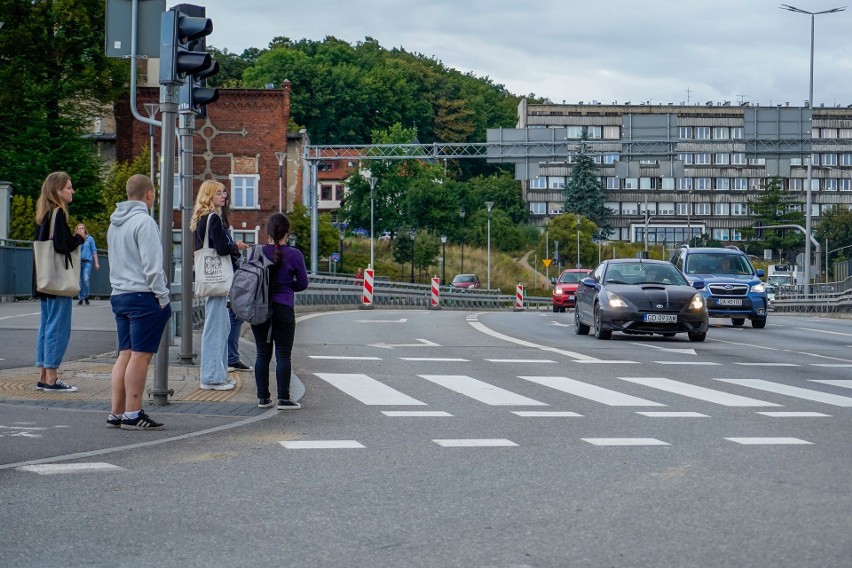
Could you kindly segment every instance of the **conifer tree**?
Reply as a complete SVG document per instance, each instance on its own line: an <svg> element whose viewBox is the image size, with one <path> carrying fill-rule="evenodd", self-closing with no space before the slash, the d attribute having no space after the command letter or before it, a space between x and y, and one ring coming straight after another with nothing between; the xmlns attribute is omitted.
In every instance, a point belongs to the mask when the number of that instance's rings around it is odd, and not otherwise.
<svg viewBox="0 0 852 568"><path fill-rule="evenodd" d="M614 213L604 206L604 192L597 168L587 149L588 133L585 127L581 133L579 153L574 157L574 162L570 178L563 193L565 197L564 212L578 214L591 220L597 225L601 234L605 235L612 231L607 218Z"/></svg>

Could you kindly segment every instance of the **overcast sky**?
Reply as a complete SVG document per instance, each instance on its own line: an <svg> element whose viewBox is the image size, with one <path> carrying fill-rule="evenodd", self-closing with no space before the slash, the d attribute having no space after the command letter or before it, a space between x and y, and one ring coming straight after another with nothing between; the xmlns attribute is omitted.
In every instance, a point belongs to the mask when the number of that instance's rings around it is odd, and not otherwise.
<svg viewBox="0 0 852 568"><path fill-rule="evenodd" d="M722 101L801 105L809 92L810 16L779 9L781 2L765 0L516 0L208 0L195 0L215 22L210 44L239 54L248 47L266 48L274 36L318 41L330 35L354 45L372 36L386 49L397 47L439 60L449 67L493 80L518 96L533 93L556 102L603 102L700 103ZM814 97L816 104L844 106L852 104L852 10L815 17ZM792 5L814 12L844 6L840 0L794 0Z"/></svg>

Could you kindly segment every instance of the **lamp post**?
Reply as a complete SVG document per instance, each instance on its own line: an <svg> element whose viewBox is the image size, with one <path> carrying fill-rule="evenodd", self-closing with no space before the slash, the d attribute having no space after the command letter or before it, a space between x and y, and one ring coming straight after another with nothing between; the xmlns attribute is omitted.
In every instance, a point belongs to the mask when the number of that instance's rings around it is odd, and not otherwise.
<svg viewBox="0 0 852 568"><path fill-rule="evenodd" d="M491 287L490 277L491 267L491 245L490 240L491 230L490 232L491 224L491 212L494 202L489 201L484 203L487 209L487 287L490 291Z"/></svg>
<svg viewBox="0 0 852 568"><path fill-rule="evenodd" d="M445 285L446 277L446 256L445 249L448 238L446 234L441 234L440 238L442 245L442 285Z"/></svg>
<svg viewBox="0 0 852 568"><path fill-rule="evenodd" d="M459 272L464 273L464 221L465 211L463 206L459 211L459 217L462 221L462 268Z"/></svg>
<svg viewBox="0 0 852 568"><path fill-rule="evenodd" d="M279 207L278 209L279 213L283 213L283 170L284 160L286 157L286 152L276 152L275 155L277 159L278 163L278 171L279 193Z"/></svg>
<svg viewBox="0 0 852 568"><path fill-rule="evenodd" d="M549 231L550 217L546 216L544 220L545 234L545 239L546 249L545 253L546 259L550 260L549 247ZM549 271L549 263L546 266L546 279L545 288L550 284Z"/></svg>
<svg viewBox="0 0 852 568"><path fill-rule="evenodd" d="M409 235L411 242L411 275L410 282L414 284L414 273L415 253L415 249L416 229L410 229Z"/></svg>
<svg viewBox="0 0 852 568"><path fill-rule="evenodd" d="M344 245L345 231L345 227L339 227L340 249L340 271L341 275L344 272L343 267Z"/></svg>
<svg viewBox="0 0 852 568"><path fill-rule="evenodd" d="M804 294L808 295L810 291L811 261L811 244L809 238L812 232L812 161L808 155L806 182L806 206L805 217L806 225L805 230L807 234L805 241ZM786 4L782 4L779 8L792 12L810 15L811 19L810 38L810 60L809 83L809 105L812 111L814 107L813 94L814 45L814 37L815 17L816 15L840 12L845 10L845 6L817 12L811 12Z"/></svg>
<svg viewBox="0 0 852 568"><path fill-rule="evenodd" d="M577 214L577 260L575 268L579 269L581 268L580 251L580 216L581 215Z"/></svg>
<svg viewBox="0 0 852 568"><path fill-rule="evenodd" d="M371 175L368 179L370 186L370 268L374 270L374 194L375 188L378 178Z"/></svg>
<svg viewBox="0 0 852 568"><path fill-rule="evenodd" d="M288 245L291 247L296 247L297 237L295 234L291 233L288 237Z"/></svg>
<svg viewBox="0 0 852 568"><path fill-rule="evenodd" d="M149 123L149 135L150 143L149 147L150 151L150 178L155 181L156 157L154 147L154 127L153 123ZM155 103L144 103L144 107L149 117L153 121L159 109L159 105Z"/></svg>

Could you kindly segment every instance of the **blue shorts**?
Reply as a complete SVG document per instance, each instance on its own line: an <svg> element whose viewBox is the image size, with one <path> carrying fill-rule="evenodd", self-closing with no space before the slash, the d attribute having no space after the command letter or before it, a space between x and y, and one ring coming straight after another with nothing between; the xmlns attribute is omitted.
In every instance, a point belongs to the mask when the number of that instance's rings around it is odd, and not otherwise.
<svg viewBox="0 0 852 568"><path fill-rule="evenodd" d="M154 293L140 293L127 293L111 296L110 301L116 322L117 332L117 347L119 351L131 350L135 352L154 353L158 351L163 331L171 316L171 305L161 308Z"/></svg>

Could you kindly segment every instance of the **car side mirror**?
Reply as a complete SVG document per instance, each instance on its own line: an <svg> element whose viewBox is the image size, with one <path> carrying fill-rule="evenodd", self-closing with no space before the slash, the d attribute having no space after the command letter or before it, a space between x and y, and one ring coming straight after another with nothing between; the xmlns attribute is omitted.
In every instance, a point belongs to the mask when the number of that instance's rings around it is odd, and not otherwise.
<svg viewBox="0 0 852 568"><path fill-rule="evenodd" d="M702 280L694 280L691 284L693 288L700 290L704 288L706 283Z"/></svg>
<svg viewBox="0 0 852 568"><path fill-rule="evenodd" d="M582 279L582 284L587 287L594 288L597 282L593 279L595 278L587 277Z"/></svg>
<svg viewBox="0 0 852 568"><path fill-rule="evenodd" d="M765 271L762 269L757 269L756 271L757 277L762 278L765 276Z"/></svg>
<svg viewBox="0 0 852 568"><path fill-rule="evenodd" d="M555 276L550 279L550 285L552 286L556 286L556 276Z"/></svg>

